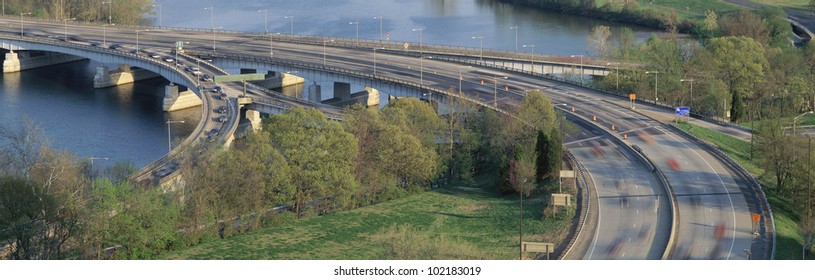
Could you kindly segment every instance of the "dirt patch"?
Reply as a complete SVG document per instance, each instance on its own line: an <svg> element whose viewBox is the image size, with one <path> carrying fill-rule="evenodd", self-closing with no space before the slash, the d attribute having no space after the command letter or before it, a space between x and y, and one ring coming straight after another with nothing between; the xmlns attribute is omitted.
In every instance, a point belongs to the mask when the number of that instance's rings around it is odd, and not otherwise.
<svg viewBox="0 0 815 280"><path fill-rule="evenodd" d="M473 204L469 205L465 205L457 207L457 210L468 213L470 213L474 212L488 208L488 205L482 204Z"/></svg>

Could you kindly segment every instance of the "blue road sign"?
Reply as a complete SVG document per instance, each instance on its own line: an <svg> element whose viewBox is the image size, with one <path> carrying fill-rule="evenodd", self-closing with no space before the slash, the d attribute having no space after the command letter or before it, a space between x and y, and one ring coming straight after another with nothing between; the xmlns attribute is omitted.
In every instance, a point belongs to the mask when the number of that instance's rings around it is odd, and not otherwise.
<svg viewBox="0 0 815 280"><path fill-rule="evenodd" d="M681 116L689 116L690 114L690 108L688 107L677 107L675 113L676 111L676 115Z"/></svg>

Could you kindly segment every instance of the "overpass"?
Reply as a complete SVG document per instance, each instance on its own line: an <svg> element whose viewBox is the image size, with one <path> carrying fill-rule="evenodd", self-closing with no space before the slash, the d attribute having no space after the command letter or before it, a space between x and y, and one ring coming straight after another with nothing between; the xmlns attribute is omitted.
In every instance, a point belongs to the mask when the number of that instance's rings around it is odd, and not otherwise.
<svg viewBox="0 0 815 280"><path fill-rule="evenodd" d="M242 67L278 69L283 65L306 75L328 75L341 74L351 81L362 83L376 83L380 86L399 85L416 90L401 93L407 95L431 92L439 98L464 98L503 112L513 112L528 89L541 89L550 95L555 103L566 103L575 107L574 114L606 132L602 149L611 154L620 149L623 161L603 161L590 157L590 148L582 145L571 149L580 162L586 162L596 186L594 199L597 203L596 230L583 258L602 258L655 258L658 254L665 258L687 257L697 259L715 258L748 259L742 251L767 252L765 258L771 258L769 236L773 236L772 222L761 196L750 184L748 178L729 162L681 133L660 122L653 114L664 114L658 107L637 111L626 109L622 100L587 89L545 79L532 65L541 61L530 61L509 55L490 65L480 51L477 58L470 53L456 53L448 49L427 56L423 45L417 51L411 47L388 51L385 47L368 49L351 40L334 40L330 57L327 52L329 40L307 43L295 42L303 37L293 36L290 42L271 41L280 38L255 34L218 32L220 47L209 50L207 40L213 33L167 29L154 32L146 45L150 48L166 48L178 40L190 41L195 47L192 53L212 57L214 63L235 63ZM230 92L230 119L225 126L233 130L239 105L238 90L233 88ZM132 43L132 29L114 29L109 38L119 43ZM632 230L647 233L637 241L653 245L644 250L621 237L630 235ZM749 217L751 213L763 214L760 236L754 236ZM657 140L632 139L620 140L621 136L643 130L649 131ZM98 39L98 27L80 26L71 29L82 31L82 36ZM728 230L725 239L714 238L713 229L719 223L725 224ZM9 36L2 42L19 43L50 39L34 39ZM683 171L671 171L666 155L682 163ZM675 221L666 226L661 209L674 208L670 213ZM639 161L630 144L637 144L644 159ZM274 96L271 105L295 102ZM225 73L213 64L206 68L209 73ZM462 94L445 95L450 88L458 88ZM198 63L195 57L184 56L184 63ZM38 28L55 28L55 24L37 23ZM624 208L620 204L623 200L637 201ZM39 45L60 45L56 39ZM171 163L159 164L148 169L156 170ZM199 141L203 136L199 134L186 140L195 139ZM613 250L621 242L626 249ZM654 230L645 230L644 220ZM673 256L674 248L684 253ZM624 187L614 187L621 179ZM604 65L597 65L598 71L603 71ZM666 207L665 199L675 207ZM608 221L608 214L612 214L613 221ZM211 112L207 107L202 114ZM269 37L269 42L259 39Z"/></svg>

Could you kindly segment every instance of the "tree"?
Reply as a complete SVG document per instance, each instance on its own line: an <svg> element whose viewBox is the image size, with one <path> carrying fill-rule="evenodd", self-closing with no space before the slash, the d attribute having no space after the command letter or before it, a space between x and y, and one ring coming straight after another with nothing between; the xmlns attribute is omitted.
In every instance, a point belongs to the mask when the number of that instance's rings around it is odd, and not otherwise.
<svg viewBox="0 0 815 280"><path fill-rule="evenodd" d="M604 25L598 25L594 27L593 26L591 34L588 38L589 44L589 48L595 50L600 57L605 60L607 52L607 41L611 36L611 32L609 27Z"/></svg>
<svg viewBox="0 0 815 280"><path fill-rule="evenodd" d="M766 120L759 126L755 137L756 147L761 157L761 161L766 168L766 171L775 178L775 185L778 191L783 194L787 194L786 184L792 177L792 167L797 163L796 149L792 142L792 138L785 135L780 120L776 118Z"/></svg>
<svg viewBox="0 0 815 280"><path fill-rule="evenodd" d="M708 10L705 12L704 29L708 34L712 34L719 30L718 16L716 12L712 10Z"/></svg>
<svg viewBox="0 0 815 280"><path fill-rule="evenodd" d="M731 121L737 122L743 118L745 113L745 109L743 105L743 98L748 97L752 97L752 93L757 86L764 82L764 74L768 64L767 60L764 55L764 48L757 42L751 38L743 37L722 37L720 38L714 38L708 41L707 48L709 50L714 67L719 70L717 73L718 78L724 82L731 97Z"/></svg>

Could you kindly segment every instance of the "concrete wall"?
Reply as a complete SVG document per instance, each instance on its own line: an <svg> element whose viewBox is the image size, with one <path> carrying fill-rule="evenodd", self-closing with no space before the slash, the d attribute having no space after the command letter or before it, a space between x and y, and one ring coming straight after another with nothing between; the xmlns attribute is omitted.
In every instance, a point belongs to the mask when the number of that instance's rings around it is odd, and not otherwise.
<svg viewBox="0 0 815 280"><path fill-rule="evenodd" d="M165 87L165 96L163 100L163 111L169 112L195 107L202 105L202 101L193 91L189 90L183 90L179 93L179 86L172 84Z"/></svg>
<svg viewBox="0 0 815 280"><path fill-rule="evenodd" d="M366 86L364 90L356 93L350 93L350 84L346 83L334 82L334 98L328 99L321 102L324 104L341 107L354 105L355 104L362 104L367 107L378 106L380 98L379 91L376 89Z"/></svg>
<svg viewBox="0 0 815 280"><path fill-rule="evenodd" d="M110 71L107 66L101 66L97 67L97 71L94 78L94 88L103 88L132 83L136 81L160 77L160 75L143 69L131 69L129 65L120 64L118 70Z"/></svg>
<svg viewBox="0 0 815 280"><path fill-rule="evenodd" d="M269 89L276 89L280 88L304 83L306 79L291 74L285 73L281 73L272 71L268 71L266 75L266 79L259 81L253 81L251 82L257 85ZM242 74L245 69L241 69Z"/></svg>
<svg viewBox="0 0 815 280"><path fill-rule="evenodd" d="M30 57L30 52L22 52L10 52L6 54L3 64L3 73L10 73L19 72L25 70L49 66L59 64L82 60L86 58L65 54L50 52L46 52L42 55Z"/></svg>

